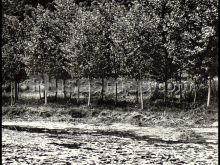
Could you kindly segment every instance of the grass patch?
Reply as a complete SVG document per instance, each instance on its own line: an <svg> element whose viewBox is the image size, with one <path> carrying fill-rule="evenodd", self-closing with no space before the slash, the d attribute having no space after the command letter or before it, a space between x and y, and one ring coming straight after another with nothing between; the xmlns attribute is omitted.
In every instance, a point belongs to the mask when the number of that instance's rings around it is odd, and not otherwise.
<svg viewBox="0 0 220 165"><path fill-rule="evenodd" d="M197 108L188 110L184 109L184 110L177 108L163 107L149 106L144 110L139 110L136 108L127 107L123 108L120 107L110 108L104 106L98 107L94 106L89 108L86 106L81 106L70 104L61 104L49 103L47 106L37 103L33 104L17 104L13 106L2 106L2 115L3 119L18 120L39 120L62 121L72 122L97 123L102 123L109 124L117 122L125 123L129 123L134 125L143 126L152 126L175 127L207 127L218 120L217 114L218 110L216 106L208 108L204 106Z"/></svg>

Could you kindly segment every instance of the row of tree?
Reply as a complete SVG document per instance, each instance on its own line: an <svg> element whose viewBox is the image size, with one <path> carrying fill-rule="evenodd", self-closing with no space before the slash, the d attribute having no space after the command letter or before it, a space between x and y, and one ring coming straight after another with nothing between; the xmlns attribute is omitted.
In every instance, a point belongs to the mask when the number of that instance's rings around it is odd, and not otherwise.
<svg viewBox="0 0 220 165"><path fill-rule="evenodd" d="M181 82L183 74L187 74L197 85L204 83L208 85L207 107L210 105L211 81L217 74L217 50L218 30L217 26L218 20L217 8L218 4L217 0L192 1L188 0L147 0L143 1L139 0L134 0L127 2L120 1L94 0L89 3L85 3L72 0L58 0L41 2L35 3L30 0L15 1L3 0L3 30L2 41L3 45L2 49L3 83L9 83L17 89L17 84L32 74L39 74L45 77L45 85L47 90L48 78L48 76L57 79L66 79L71 77L78 78L88 78L90 83L93 78L100 78L104 81L105 78L113 78L116 80L121 77L136 79L139 85L139 90L141 102L141 107L143 110L142 83L142 79L153 79L159 82L165 82L164 101L167 101L167 83L170 79ZM90 105L91 95L91 88L89 87L88 105ZM115 100L117 103L117 81L116 82ZM47 102L47 91L45 89L45 105ZM195 98L197 90L195 87Z"/></svg>

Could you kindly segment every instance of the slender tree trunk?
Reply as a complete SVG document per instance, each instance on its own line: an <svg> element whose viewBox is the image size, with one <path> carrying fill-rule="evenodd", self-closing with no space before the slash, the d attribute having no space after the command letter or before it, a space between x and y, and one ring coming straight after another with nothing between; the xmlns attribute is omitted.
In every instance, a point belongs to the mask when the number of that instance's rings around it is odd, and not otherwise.
<svg viewBox="0 0 220 165"><path fill-rule="evenodd" d="M101 96L101 100L103 103L104 97L104 78L102 78L102 83Z"/></svg>
<svg viewBox="0 0 220 165"><path fill-rule="evenodd" d="M209 76L208 83L208 90L207 103L207 107L211 106L210 105L211 95L211 78Z"/></svg>
<svg viewBox="0 0 220 165"><path fill-rule="evenodd" d="M195 106L197 94L197 85L195 80L194 85L195 85L194 90L194 97L193 102Z"/></svg>
<svg viewBox="0 0 220 165"><path fill-rule="evenodd" d="M11 96L10 103L12 107L13 104L13 83L11 81Z"/></svg>
<svg viewBox="0 0 220 165"><path fill-rule="evenodd" d="M14 81L14 101L15 103L18 99L17 87L17 83L18 82Z"/></svg>
<svg viewBox="0 0 220 165"><path fill-rule="evenodd" d="M167 99L167 80L165 80L164 85L165 83L164 90L164 103L166 103Z"/></svg>
<svg viewBox="0 0 220 165"><path fill-rule="evenodd" d="M79 103L80 95L80 83L78 78L77 83L77 105Z"/></svg>
<svg viewBox="0 0 220 165"><path fill-rule="evenodd" d="M70 81L69 86L70 84L69 89L69 94L70 92L69 98L71 101L72 93L72 83Z"/></svg>
<svg viewBox="0 0 220 165"><path fill-rule="evenodd" d="M137 82L136 87L136 102L138 105L139 101L139 82L136 78L136 84Z"/></svg>
<svg viewBox="0 0 220 165"><path fill-rule="evenodd" d="M64 78L63 83L63 87L64 99L66 99L66 80Z"/></svg>
<svg viewBox="0 0 220 165"><path fill-rule="evenodd" d="M143 110L144 109L143 98L142 85L142 80L139 80L139 83L138 83L140 87L140 96L141 106L141 110Z"/></svg>
<svg viewBox="0 0 220 165"><path fill-rule="evenodd" d="M180 95L179 102L181 105L182 101L182 71L180 71L180 77L179 81Z"/></svg>
<svg viewBox="0 0 220 165"><path fill-rule="evenodd" d="M64 95L64 82L64 81L62 79L62 91ZM64 97L65 97L66 96L64 96Z"/></svg>
<svg viewBox="0 0 220 165"><path fill-rule="evenodd" d="M197 96L197 91L195 89L194 94L194 98L193 102L195 105Z"/></svg>
<svg viewBox="0 0 220 165"><path fill-rule="evenodd" d="M173 103L173 98L174 100L173 95L175 87L175 86L174 84L174 88L170 89L170 93L171 99L172 105ZM172 84L171 87L174 83L173 82L173 79L171 79Z"/></svg>
<svg viewBox="0 0 220 165"><path fill-rule="evenodd" d="M45 74L44 76L44 86L43 97L45 100L45 92L46 86L45 83L46 85L45 78Z"/></svg>
<svg viewBox="0 0 220 165"><path fill-rule="evenodd" d="M18 101L19 97L19 89L18 82L16 82L16 86L17 90L16 88L17 101Z"/></svg>
<svg viewBox="0 0 220 165"><path fill-rule="evenodd" d="M123 96L126 100L127 94L127 89L126 82L128 81L124 80L124 83L122 80L122 88L123 92Z"/></svg>
<svg viewBox="0 0 220 165"><path fill-rule="evenodd" d="M55 98L57 101L58 89L58 81L59 80L55 79L55 90L56 90L55 94Z"/></svg>
<svg viewBox="0 0 220 165"><path fill-rule="evenodd" d="M45 98L44 96L45 100L45 105L47 105L47 98L48 90L47 92L48 88L48 77L46 76L49 76L45 74L44 76L45 82Z"/></svg>
<svg viewBox="0 0 220 165"><path fill-rule="evenodd" d="M34 92L38 91L37 90L37 83L35 78L34 83Z"/></svg>
<svg viewBox="0 0 220 165"><path fill-rule="evenodd" d="M91 101L91 79L89 79L89 89L88 93L89 91L88 98L88 104L87 104L89 108Z"/></svg>
<svg viewBox="0 0 220 165"><path fill-rule="evenodd" d="M39 97L41 100L41 91L40 82L39 85Z"/></svg>
<svg viewBox="0 0 220 165"><path fill-rule="evenodd" d="M20 85L18 81L17 85L18 97L20 93Z"/></svg>
<svg viewBox="0 0 220 165"><path fill-rule="evenodd" d="M20 83L18 81L17 86L17 90L18 100L20 96Z"/></svg>
<svg viewBox="0 0 220 165"><path fill-rule="evenodd" d="M117 105L117 98L118 92L118 88L117 77L115 80L115 105Z"/></svg>

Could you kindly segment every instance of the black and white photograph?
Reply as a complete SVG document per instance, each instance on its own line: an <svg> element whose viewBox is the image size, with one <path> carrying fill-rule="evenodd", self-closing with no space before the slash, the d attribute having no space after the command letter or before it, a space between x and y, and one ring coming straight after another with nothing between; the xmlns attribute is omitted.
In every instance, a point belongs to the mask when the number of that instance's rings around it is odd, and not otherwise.
<svg viewBox="0 0 220 165"><path fill-rule="evenodd" d="M156 165L218 165L218 24L218 0L51 0L2 0L2 30L1 51L2 117L2 165Z"/></svg>

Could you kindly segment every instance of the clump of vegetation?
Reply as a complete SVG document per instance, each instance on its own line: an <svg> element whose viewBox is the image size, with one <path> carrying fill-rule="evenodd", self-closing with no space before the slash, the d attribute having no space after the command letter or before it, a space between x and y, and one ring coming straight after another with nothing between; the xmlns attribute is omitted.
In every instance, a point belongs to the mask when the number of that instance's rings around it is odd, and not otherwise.
<svg viewBox="0 0 220 165"><path fill-rule="evenodd" d="M178 140L180 140L184 142L191 142L191 143L199 141L199 142L204 141L205 143L205 139L200 135L195 132L196 131L190 130L181 130L180 132L182 133L178 136Z"/></svg>
<svg viewBox="0 0 220 165"><path fill-rule="evenodd" d="M86 106L75 106L59 105L50 103L46 106L38 105L24 105L22 104L11 107L12 106L2 106L2 113L3 119L11 119L15 120L19 119L28 120L39 120L62 121L71 122L75 121L78 122L103 123L108 124L120 122L123 123L128 123L139 126L152 126L175 127L198 127L202 126L204 127L208 127L218 120L218 114L217 107L212 107L212 109L202 106L199 108L188 110L184 110L177 108L151 107L146 110L138 110L136 107L127 109L122 108L110 109L102 107L102 108L97 107L89 108Z"/></svg>

